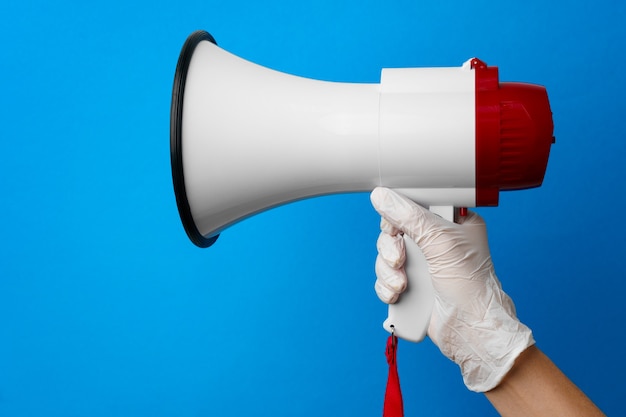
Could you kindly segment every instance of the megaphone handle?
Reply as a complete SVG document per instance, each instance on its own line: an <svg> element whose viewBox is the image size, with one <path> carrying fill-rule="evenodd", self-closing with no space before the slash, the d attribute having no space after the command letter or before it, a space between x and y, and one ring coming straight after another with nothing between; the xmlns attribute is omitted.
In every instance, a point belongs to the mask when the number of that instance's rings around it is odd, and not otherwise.
<svg viewBox="0 0 626 417"><path fill-rule="evenodd" d="M405 235L404 237L406 252L405 271L408 279L407 288L400 296L397 302L388 306L388 317L383 324L384 328L388 331L403 339L414 342L420 342L425 337L429 325L435 298L432 281L427 262L421 250L413 240ZM454 207L448 206L431 207L430 210L450 221L454 221Z"/></svg>

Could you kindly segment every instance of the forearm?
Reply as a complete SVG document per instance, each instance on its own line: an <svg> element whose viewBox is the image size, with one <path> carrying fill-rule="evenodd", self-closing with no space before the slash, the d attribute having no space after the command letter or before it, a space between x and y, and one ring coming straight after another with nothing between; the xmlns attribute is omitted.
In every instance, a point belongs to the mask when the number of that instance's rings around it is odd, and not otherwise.
<svg viewBox="0 0 626 417"><path fill-rule="evenodd" d="M579 417L596 417L605 416L580 389L575 386L552 362L552 361L535 346L531 346L517 358L515 365L499 385L492 390L485 393L488 399L503 417L552 417L556 416Z"/></svg>

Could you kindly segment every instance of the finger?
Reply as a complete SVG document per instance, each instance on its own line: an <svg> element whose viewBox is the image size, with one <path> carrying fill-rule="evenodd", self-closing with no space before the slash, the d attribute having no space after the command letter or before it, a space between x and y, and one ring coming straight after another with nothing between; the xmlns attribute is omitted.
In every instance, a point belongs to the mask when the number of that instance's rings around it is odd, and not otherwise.
<svg viewBox="0 0 626 417"><path fill-rule="evenodd" d="M381 231L393 236L397 235L401 233L402 233L399 229L392 225L388 220L383 217L381 217L380 227Z"/></svg>
<svg viewBox="0 0 626 417"><path fill-rule="evenodd" d="M429 225L438 224L443 220L425 208L420 206L407 198L387 188L381 187L377 187L372 192L370 196L373 205L377 212L389 222L393 227L401 230L408 235L415 241L419 243L424 234L428 232Z"/></svg>
<svg viewBox="0 0 626 417"><path fill-rule="evenodd" d="M383 302L387 304L392 304L396 302L399 297L399 294L392 291L385 286L377 280L374 287L377 295L379 299Z"/></svg>
<svg viewBox="0 0 626 417"><path fill-rule="evenodd" d="M404 265L406 258L405 244L403 236L398 234L394 236L383 232L381 232L377 241L377 248L379 255L392 269L397 269Z"/></svg>
<svg viewBox="0 0 626 417"><path fill-rule="evenodd" d="M407 285L407 279L404 268L393 268L386 263L382 256L378 255L376 259L375 268L377 279L381 284L391 291L398 294L404 291Z"/></svg>

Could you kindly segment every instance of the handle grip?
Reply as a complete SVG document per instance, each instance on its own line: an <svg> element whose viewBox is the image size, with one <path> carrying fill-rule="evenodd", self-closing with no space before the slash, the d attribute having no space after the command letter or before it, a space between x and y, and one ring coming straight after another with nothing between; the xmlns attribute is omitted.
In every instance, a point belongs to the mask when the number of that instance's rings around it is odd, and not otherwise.
<svg viewBox="0 0 626 417"><path fill-rule="evenodd" d="M415 242L406 235L404 235L406 254L406 260L404 266L408 281L407 288L400 296L397 302L388 306L388 318L384 321L383 326L389 333L393 331L396 336L409 341L420 342L426 336L434 304L435 296L433 285L427 262L421 250ZM455 215L455 209L451 206L432 206L428 209L449 221L454 221Z"/></svg>

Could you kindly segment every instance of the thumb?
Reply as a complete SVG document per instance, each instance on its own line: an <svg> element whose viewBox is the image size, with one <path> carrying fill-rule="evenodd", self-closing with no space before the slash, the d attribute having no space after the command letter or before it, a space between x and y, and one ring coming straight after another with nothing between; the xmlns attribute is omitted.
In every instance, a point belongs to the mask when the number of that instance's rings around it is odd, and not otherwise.
<svg viewBox="0 0 626 417"><path fill-rule="evenodd" d="M417 204L406 197L390 189L383 187L377 187L372 192L370 196L371 201L376 211L393 226L405 233L414 241L419 244L422 238L432 226L437 224L443 220L425 208Z"/></svg>

